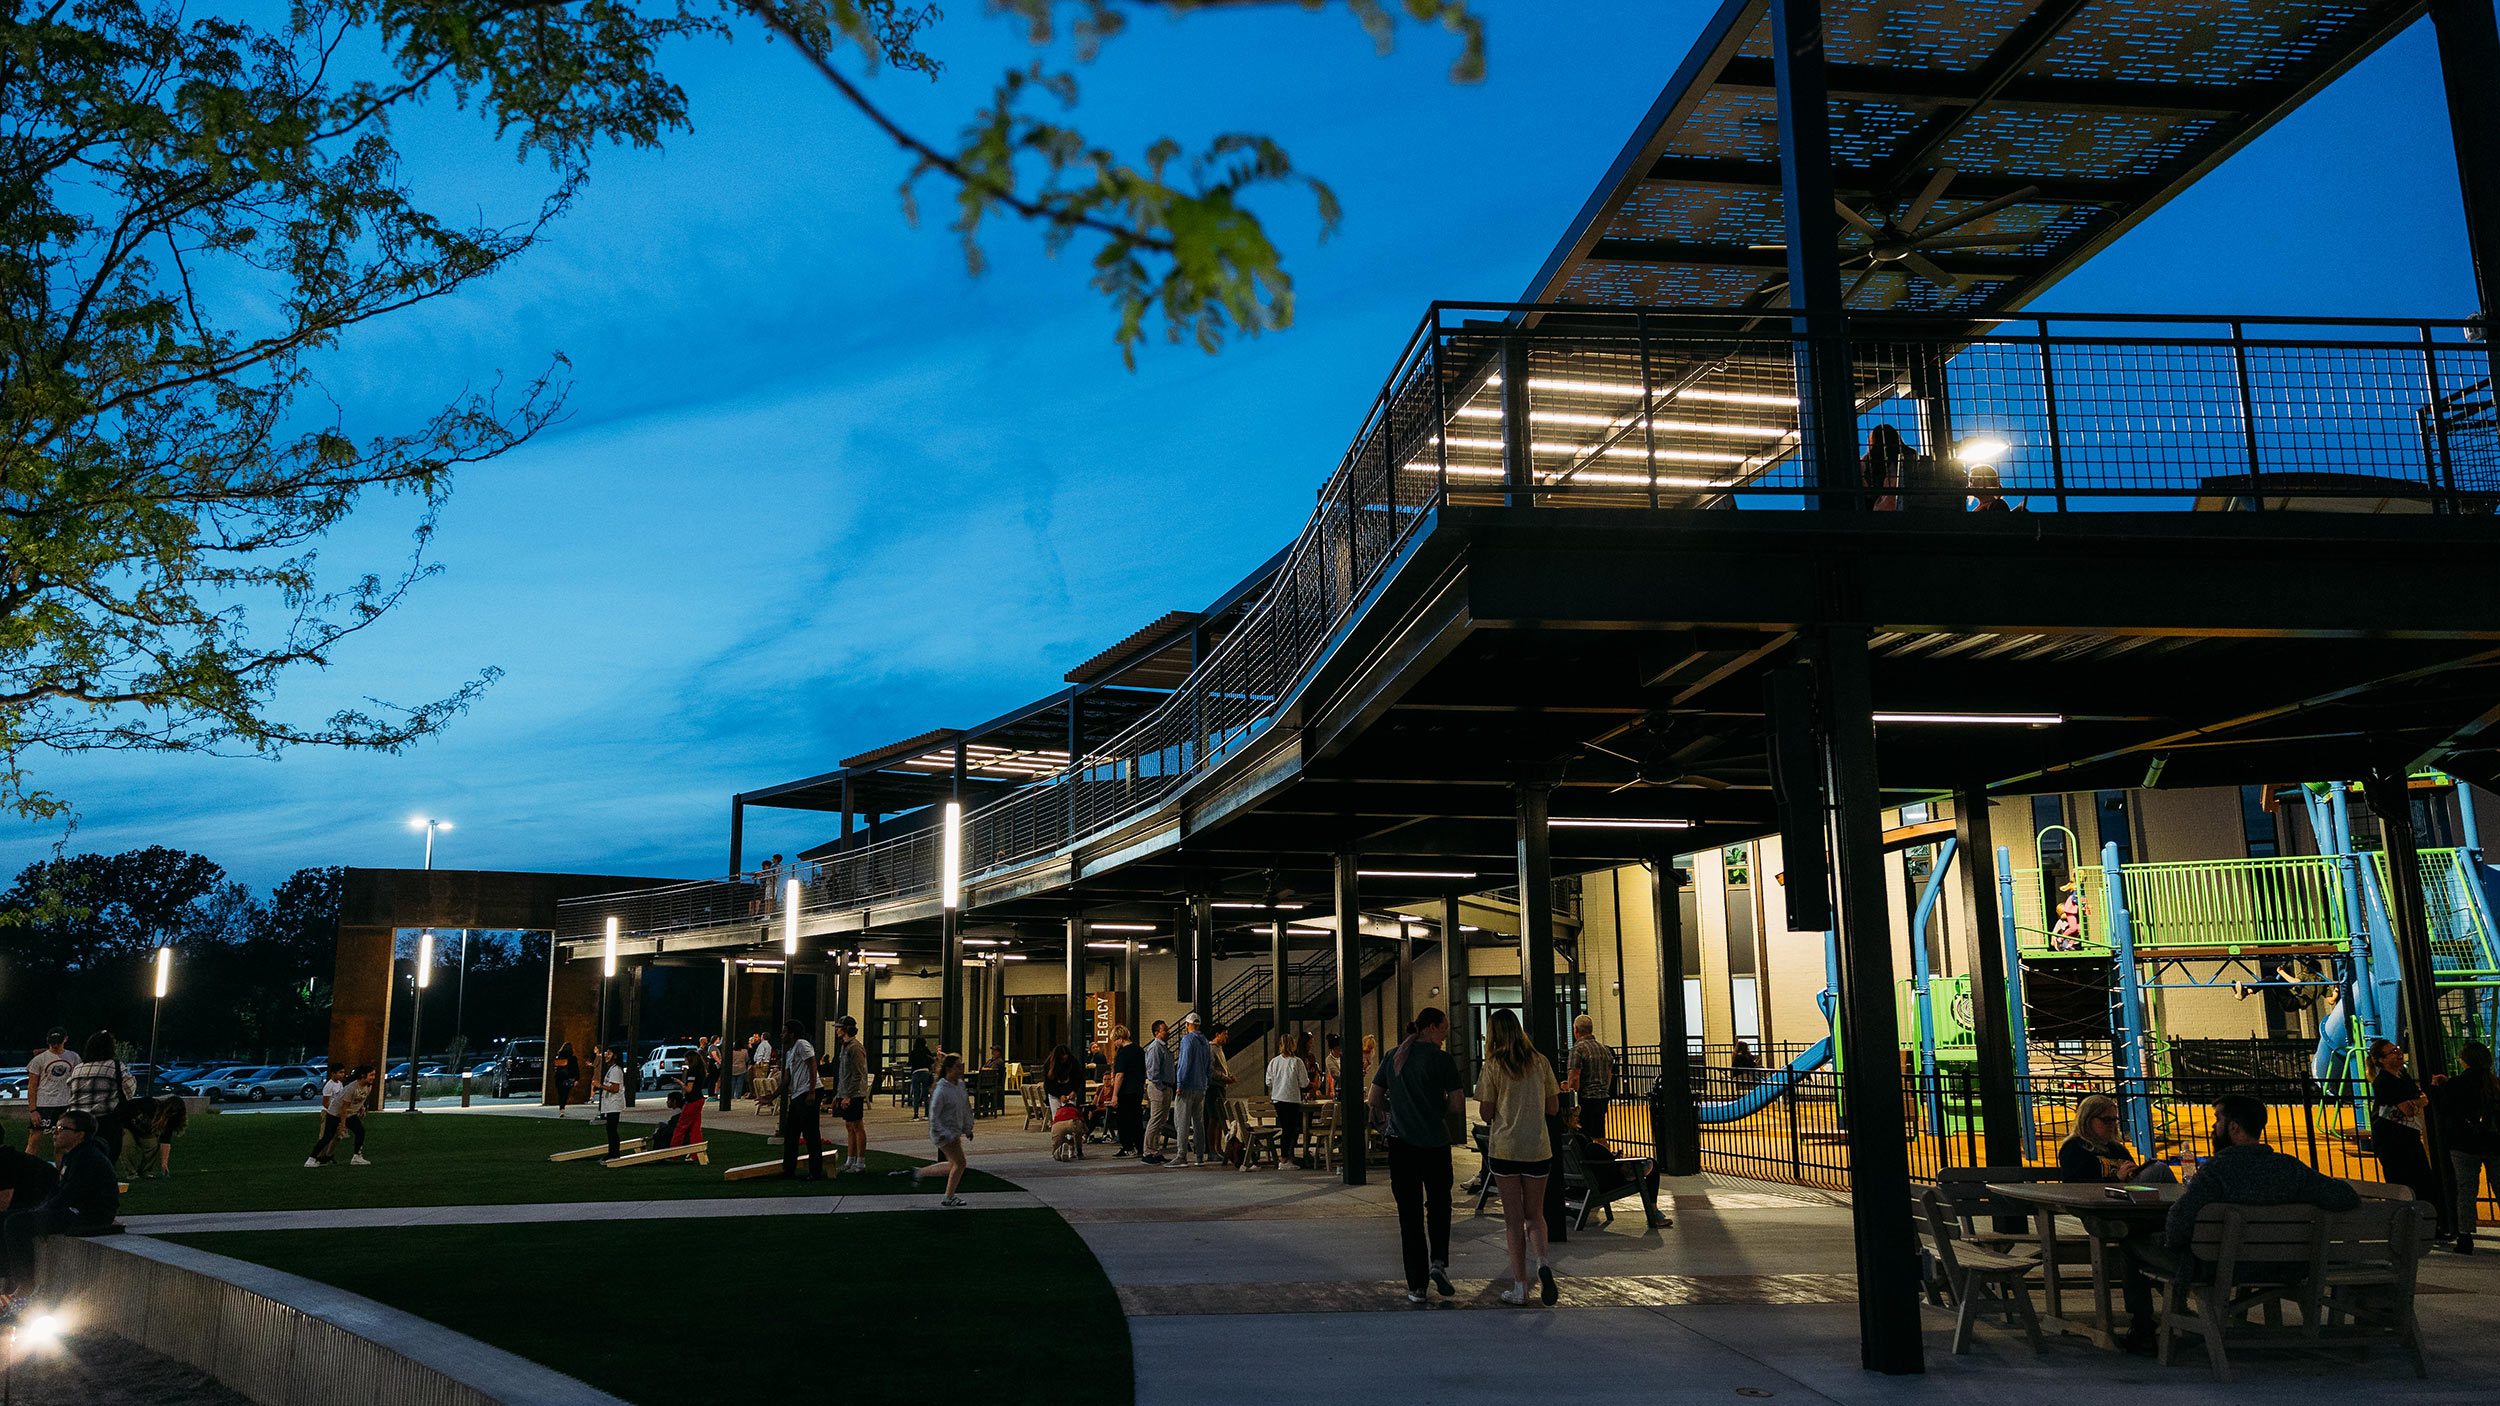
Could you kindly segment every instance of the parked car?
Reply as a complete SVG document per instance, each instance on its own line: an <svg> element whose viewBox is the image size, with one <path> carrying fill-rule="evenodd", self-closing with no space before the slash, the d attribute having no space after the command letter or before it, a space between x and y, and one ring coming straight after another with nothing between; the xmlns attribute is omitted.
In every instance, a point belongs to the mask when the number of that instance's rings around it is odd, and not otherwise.
<svg viewBox="0 0 2500 1406"><path fill-rule="evenodd" d="M691 1044L667 1044L654 1047L640 1067L640 1088L654 1088L682 1076L687 1066L687 1058L695 1052L697 1047Z"/></svg>
<svg viewBox="0 0 2500 1406"><path fill-rule="evenodd" d="M543 1039L514 1039L503 1041L492 1082L493 1094L500 1099L518 1093L538 1093L544 1086L546 1043Z"/></svg>
<svg viewBox="0 0 2500 1406"><path fill-rule="evenodd" d="M250 1067L226 1072L204 1083L204 1090L211 1101L243 1101L256 1103L274 1100L318 1098L321 1086L319 1075L305 1065Z"/></svg>
<svg viewBox="0 0 2500 1406"><path fill-rule="evenodd" d="M0 1075L0 1100L23 1100L26 1096L27 1076L21 1072L13 1075Z"/></svg>

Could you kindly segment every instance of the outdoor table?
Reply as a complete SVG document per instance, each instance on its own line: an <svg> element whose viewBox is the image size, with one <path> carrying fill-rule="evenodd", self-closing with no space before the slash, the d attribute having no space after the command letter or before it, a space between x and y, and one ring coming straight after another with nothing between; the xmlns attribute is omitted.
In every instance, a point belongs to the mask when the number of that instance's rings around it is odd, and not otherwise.
<svg viewBox="0 0 2500 1406"><path fill-rule="evenodd" d="M2040 1249L2047 1310L2040 1318L2042 1330L2076 1333L2106 1348L2115 1348L2106 1248L2125 1240L2133 1232L2148 1224L2159 1226L2185 1188L2175 1183L2150 1185L2158 1200L2142 1201L2110 1197L2103 1183L1988 1183L1988 1193L2040 1207L2033 1219ZM2071 1320L2064 1316L2058 1266L2058 1246L2054 1223L2061 1214L2077 1220L2091 1240L2095 1315L2089 1322Z"/></svg>

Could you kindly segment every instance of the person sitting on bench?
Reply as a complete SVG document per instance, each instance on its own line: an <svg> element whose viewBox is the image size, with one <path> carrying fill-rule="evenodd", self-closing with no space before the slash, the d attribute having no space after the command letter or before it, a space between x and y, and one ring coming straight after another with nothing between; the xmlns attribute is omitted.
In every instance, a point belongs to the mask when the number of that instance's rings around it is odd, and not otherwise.
<svg viewBox="0 0 2500 1406"><path fill-rule="evenodd" d="M10 1147L0 1145L0 1214L12 1208L23 1210L31 1208L50 1195L57 1186L60 1175L52 1163Z"/></svg>
<svg viewBox="0 0 2500 1406"><path fill-rule="evenodd" d="M12 1210L0 1224L0 1319L14 1312L15 1302L33 1275L35 1241L42 1236L91 1233L112 1225L118 1212L119 1186L116 1170L97 1135L98 1121L89 1111L73 1109L62 1114L54 1130L55 1144L61 1151L59 1182L50 1194L30 1209Z"/></svg>
<svg viewBox="0 0 2500 1406"><path fill-rule="evenodd" d="M2297 1159L2277 1152L2261 1140L2267 1121L2267 1106L2253 1097L2233 1094L2216 1099L2211 1137L2215 1150L2167 1212L2162 1234L2125 1240L2127 1267L2122 1288L2131 1323L2122 1345L2130 1352L2151 1352L2156 1326L2148 1267L2169 1274L2189 1271L2194 1263L2192 1244L2198 1217L2206 1206L2216 1204L2256 1206L2313 1205L2330 1212L2351 1211L2361 1203L2350 1182L2325 1176Z"/></svg>
<svg viewBox="0 0 2500 1406"><path fill-rule="evenodd" d="M1583 1166L1592 1184L1601 1195L1626 1185L1630 1178L1614 1151L1602 1140L1583 1134L1581 1151ZM1649 1227L1657 1229L1671 1228L1674 1222L1659 1206L1659 1175L1655 1159L1648 1159L1647 1168L1640 1181L1640 1195Z"/></svg>

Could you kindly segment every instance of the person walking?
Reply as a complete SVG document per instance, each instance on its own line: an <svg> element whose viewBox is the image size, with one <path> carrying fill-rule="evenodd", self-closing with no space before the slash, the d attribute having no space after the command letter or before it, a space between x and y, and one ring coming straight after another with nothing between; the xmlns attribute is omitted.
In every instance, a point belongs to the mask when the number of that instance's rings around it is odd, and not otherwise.
<svg viewBox="0 0 2500 1406"><path fill-rule="evenodd" d="M2428 1096L2453 1173L2454 1209L2452 1224L2456 1252L2472 1253L2479 1221L2478 1198L2486 1183L2500 1196L2500 1079L2494 1079L2492 1051L2480 1041L2468 1041L2458 1046L2459 1073L2437 1083Z"/></svg>
<svg viewBox="0 0 2500 1406"><path fill-rule="evenodd" d="M80 1063L70 1076L70 1107L93 1114L97 1122L96 1137L107 1162L119 1162L122 1125L120 1109L137 1093L136 1081L116 1053L116 1043L110 1031L98 1030L82 1046Z"/></svg>
<svg viewBox="0 0 2500 1406"><path fill-rule="evenodd" d="M946 1176L945 1191L940 1204L952 1208L967 1204L957 1192L968 1165L964 1143L973 1137L974 1120L970 1098L964 1084L965 1065L961 1055L949 1054L944 1055L928 1107L929 1134L938 1159L918 1167L897 1171L889 1175L916 1180L942 1168Z"/></svg>
<svg viewBox="0 0 2500 1406"><path fill-rule="evenodd" d="M936 1056L927 1039L923 1037L912 1041L907 1054L909 1116L916 1119L924 1116L935 1076Z"/></svg>
<svg viewBox="0 0 2500 1406"><path fill-rule="evenodd" d="M611 1045L601 1051L600 1070L596 1083L595 1110L605 1123L609 1161L621 1155L619 1130L621 1115L625 1108L625 1056L622 1046Z"/></svg>
<svg viewBox="0 0 2500 1406"><path fill-rule="evenodd" d="M1604 1140L1606 1133L1606 1114L1615 1091L1616 1063L1610 1047L1595 1038L1593 1018L1585 1014L1576 1018L1573 1025L1574 1042L1568 1060L1568 1078L1562 1086L1575 1092L1578 1130L1587 1138Z"/></svg>
<svg viewBox="0 0 2500 1406"><path fill-rule="evenodd" d="M557 1054L549 1066L549 1081L553 1086L559 1118L564 1117L580 1079L580 1063L569 1041L560 1044Z"/></svg>
<svg viewBox="0 0 2500 1406"><path fill-rule="evenodd" d="M1455 1294L1447 1274L1452 1206L1451 1126L1463 1122L1465 1089L1456 1066L1444 1048L1450 1029L1446 1012L1428 1006L1416 1015L1414 1031L1379 1066L1367 1094L1367 1108L1375 1125L1385 1123L1393 1197L1398 1212L1401 1247L1409 1305L1423 1306L1427 1280L1445 1297ZM1511 1203L1505 1191L1506 1218Z"/></svg>
<svg viewBox="0 0 2500 1406"><path fill-rule="evenodd" d="M815 1181L824 1177L820 1128L821 1090L814 1047L802 1037L802 1026L795 1020L784 1023L781 1066L782 1114L779 1125L782 1142L783 1177ZM802 1141L808 1157L808 1172L800 1178L797 1162Z"/></svg>
<svg viewBox="0 0 2500 1406"><path fill-rule="evenodd" d="M1488 1020L1486 1058L1477 1095L1480 1115L1489 1126L1490 1170L1500 1191L1513 1286L1500 1296L1506 1305L1525 1305L1532 1273L1542 1302L1550 1306L1558 1300L1558 1291L1548 1259L1548 1229L1544 1217L1545 1190L1554 1153L1547 1120L1560 1112L1559 1086L1550 1063L1525 1035L1516 1014L1507 1007L1494 1009Z"/></svg>
<svg viewBox="0 0 2500 1406"><path fill-rule="evenodd" d="M1312 1080L1307 1061L1308 1035L1281 1039L1279 1051L1269 1062L1263 1076L1265 1091L1275 1108L1279 1133L1278 1146L1279 1167L1298 1166L1300 1141L1305 1121L1305 1098Z"/></svg>
<svg viewBox="0 0 2500 1406"><path fill-rule="evenodd" d="M1193 1156L1203 1166L1206 1157L1201 1140L1201 1126L1206 1114L1205 1104L1213 1061L1212 1047L1199 1030L1200 1016L1194 1011L1183 1016L1180 1046L1175 1063L1174 1123L1177 1135L1177 1149L1170 1164L1176 1167L1189 1165Z"/></svg>
<svg viewBox="0 0 2500 1406"><path fill-rule="evenodd" d="M364 1154L367 1127L364 1115L376 1096L377 1066L359 1066L351 1072L338 1105L340 1131L351 1139L350 1165L360 1167L372 1165ZM338 1134L333 1134L333 1156L335 1149L335 1139Z"/></svg>
<svg viewBox="0 0 2500 1406"><path fill-rule="evenodd" d="M1110 1075L1119 1145L1114 1157L1138 1157L1143 1153L1146 1091L1145 1054L1136 1043L1129 1027L1121 1025L1114 1028Z"/></svg>
<svg viewBox="0 0 2500 1406"><path fill-rule="evenodd" d="M731 1096L733 1100L744 1097L749 1083L751 1054L748 1045L740 1044L732 1047L729 1058L729 1075L731 1082Z"/></svg>
<svg viewBox="0 0 2500 1406"><path fill-rule="evenodd" d="M2433 1204L2438 1216L2437 1238L2445 1240L2454 1235L2446 1203L2440 1194L2439 1181L2429 1159L2425 1138L2427 1100L2417 1082L2405 1070L2407 1052L2389 1040L2372 1040L2367 1061L2372 1077L2372 1147L2387 1181L2411 1187L2416 1199Z"/></svg>
<svg viewBox="0 0 2500 1406"><path fill-rule="evenodd" d="M858 1173L867 1171L864 1119L870 1085L870 1074L865 1044L859 1037L855 1018L845 1015L835 1022L837 1050L834 1068L833 1100L836 1114L845 1127L846 1157L838 1170L843 1173Z"/></svg>
<svg viewBox="0 0 2500 1406"><path fill-rule="evenodd" d="M314 1146L303 1165L308 1169L329 1165L334 1161L334 1146L340 1131L341 1123L339 1103L347 1087L344 1071L335 1066L329 1068L319 1094L320 1129Z"/></svg>
<svg viewBox="0 0 2500 1406"><path fill-rule="evenodd" d="M70 1108L70 1078L79 1063L78 1057L66 1049L66 1030L55 1028L47 1034L47 1046L29 1061L27 1091L31 1117L24 1152L33 1156L38 1139L52 1134L59 1117Z"/></svg>
<svg viewBox="0 0 2500 1406"><path fill-rule="evenodd" d="M1163 1164L1172 1133L1172 1109L1175 1091L1175 1062L1165 1022L1155 1021L1143 1056L1148 1106L1148 1125L1144 1138L1145 1151L1140 1161L1150 1164Z"/></svg>

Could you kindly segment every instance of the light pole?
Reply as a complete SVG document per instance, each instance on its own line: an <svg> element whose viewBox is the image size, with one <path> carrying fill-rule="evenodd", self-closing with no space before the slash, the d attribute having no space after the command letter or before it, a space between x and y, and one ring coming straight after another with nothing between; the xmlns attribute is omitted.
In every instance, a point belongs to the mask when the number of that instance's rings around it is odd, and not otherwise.
<svg viewBox="0 0 2500 1406"><path fill-rule="evenodd" d="M462 928L459 967L456 985L454 1043L465 1054L465 1046L461 1043L465 1028L465 984L468 929ZM411 828L421 828L425 834L424 868L430 872L435 832L455 828L451 822L424 816L411 818Z"/></svg>
<svg viewBox="0 0 2500 1406"><path fill-rule="evenodd" d="M157 1054L162 1002L168 993L171 955L170 943L155 949L155 971L148 1065L150 1070L146 1096L153 1098L154 1085L158 1082Z"/></svg>
<svg viewBox="0 0 2500 1406"><path fill-rule="evenodd" d="M424 868L430 871L432 857L434 836L437 830L447 831L455 827L451 822L423 816L411 818L410 824L412 828L421 828L425 833L425 855Z"/></svg>
<svg viewBox="0 0 2500 1406"><path fill-rule="evenodd" d="M417 1112L418 1093L421 1082L421 1038L422 996L429 983L434 934L428 929L421 934L417 961L415 967L412 1000L411 1044L408 1077L408 1112Z"/></svg>
<svg viewBox="0 0 2500 1406"><path fill-rule="evenodd" d="M619 919L612 915L606 919L604 948L599 1003L599 1044L602 1055L606 1047L606 1028L609 982L617 974L617 952L619 937Z"/></svg>

